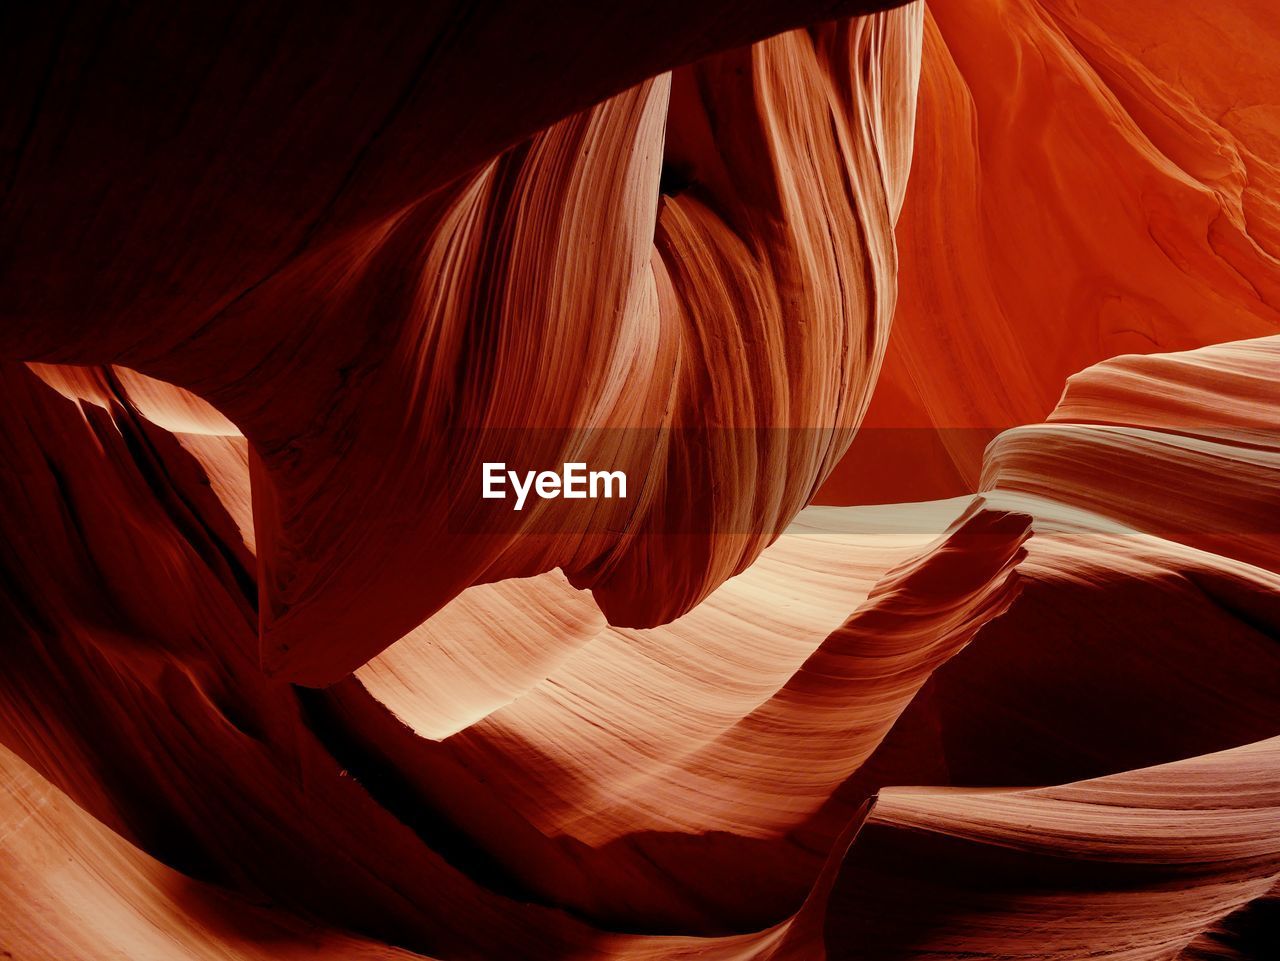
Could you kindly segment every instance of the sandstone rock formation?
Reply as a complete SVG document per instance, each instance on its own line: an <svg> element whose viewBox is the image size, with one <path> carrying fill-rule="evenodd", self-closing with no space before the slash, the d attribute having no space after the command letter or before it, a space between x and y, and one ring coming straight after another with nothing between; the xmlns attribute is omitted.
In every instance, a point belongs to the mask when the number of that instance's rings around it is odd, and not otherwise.
<svg viewBox="0 0 1280 961"><path fill-rule="evenodd" d="M1028 0L923 5L686 2L643 5L394 5L336 13L285 7L12 9L0 301L0 954L29 959L595 959L599 961L888 959L1263 959L1280 933L1280 317L1277 24L1256 0L1199 8ZM477 497L482 462L608 464L633 480L626 500L545 500L506 514Z"/></svg>

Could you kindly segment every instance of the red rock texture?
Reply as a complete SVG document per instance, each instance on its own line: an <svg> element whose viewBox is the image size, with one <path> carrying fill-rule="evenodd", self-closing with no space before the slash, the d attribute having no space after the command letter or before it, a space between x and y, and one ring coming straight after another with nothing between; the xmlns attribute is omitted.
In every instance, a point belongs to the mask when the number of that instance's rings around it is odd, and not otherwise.
<svg viewBox="0 0 1280 961"><path fill-rule="evenodd" d="M596 959L600 961L894 959L1264 959L1280 938L1280 407L1276 27L1264 5L1238 0L1209 9L966 1L867 13L867 4L415 5L330 12L281 7L7 9L6 187L0 265L0 954L24 959ZM482 461L554 465L574 459L626 470L635 491L626 501L543 502L501 521L474 496Z"/></svg>
<svg viewBox="0 0 1280 961"><path fill-rule="evenodd" d="M1012 0L996 4L955 0L931 5L926 20L914 157L904 209L896 230L900 255L899 302L882 375L858 442L818 497L823 504L888 503L957 495L977 489L985 445L1004 428L1040 421L1053 409L1067 377L1111 355L1187 349L1280 331L1280 232L1275 70L1280 44L1270 3L1244 0L1205 5Z"/></svg>

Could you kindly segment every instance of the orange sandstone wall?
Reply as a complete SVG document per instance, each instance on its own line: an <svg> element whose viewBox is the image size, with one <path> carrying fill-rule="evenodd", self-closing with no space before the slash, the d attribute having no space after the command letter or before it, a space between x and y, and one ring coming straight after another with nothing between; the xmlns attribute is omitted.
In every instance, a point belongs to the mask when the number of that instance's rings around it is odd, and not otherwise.
<svg viewBox="0 0 1280 961"><path fill-rule="evenodd" d="M1183 349L1275 332L1280 324L1277 110L1280 85L1274 66L1280 51L1271 6L1250 0L1200 5L948 1L931 5L926 24L914 157L904 209L896 230L900 254L899 302L882 375L859 441L819 494L821 503L886 503L952 495L976 489L982 450L999 430L1044 418L1059 397L1068 375L1117 354Z"/></svg>

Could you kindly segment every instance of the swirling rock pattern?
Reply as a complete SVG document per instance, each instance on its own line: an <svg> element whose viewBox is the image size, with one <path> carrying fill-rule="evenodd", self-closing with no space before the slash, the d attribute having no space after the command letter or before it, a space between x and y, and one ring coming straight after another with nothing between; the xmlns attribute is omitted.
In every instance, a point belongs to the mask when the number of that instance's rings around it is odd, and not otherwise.
<svg viewBox="0 0 1280 961"><path fill-rule="evenodd" d="M599 961L895 959L1263 959L1280 935L1280 338L1277 325L1277 31L1261 5L1239 0L1199 12L1025 0L869 11L866 4L694 2L571 11L513 4L316 12L230 6L216 13L14 9L5 207L0 338L0 953L30 959L595 959ZM489 528L466 494L485 459L610 462L638 482L626 505L588 501Z"/></svg>
<svg viewBox="0 0 1280 961"><path fill-rule="evenodd" d="M914 163L897 235L900 251L899 304L882 377L856 447L821 495L822 503L895 502L961 494L979 481L984 447L1001 429L1042 420L1053 409L1067 377L1118 353L1181 350L1280 330L1276 198L1280 185L1275 135L1277 37L1269 5L1253 0L1230 0L1200 8L1180 3L1168 10L1145 3L1109 4L1085 0L1013 0L991 3L951 0L931 5L925 27Z"/></svg>

